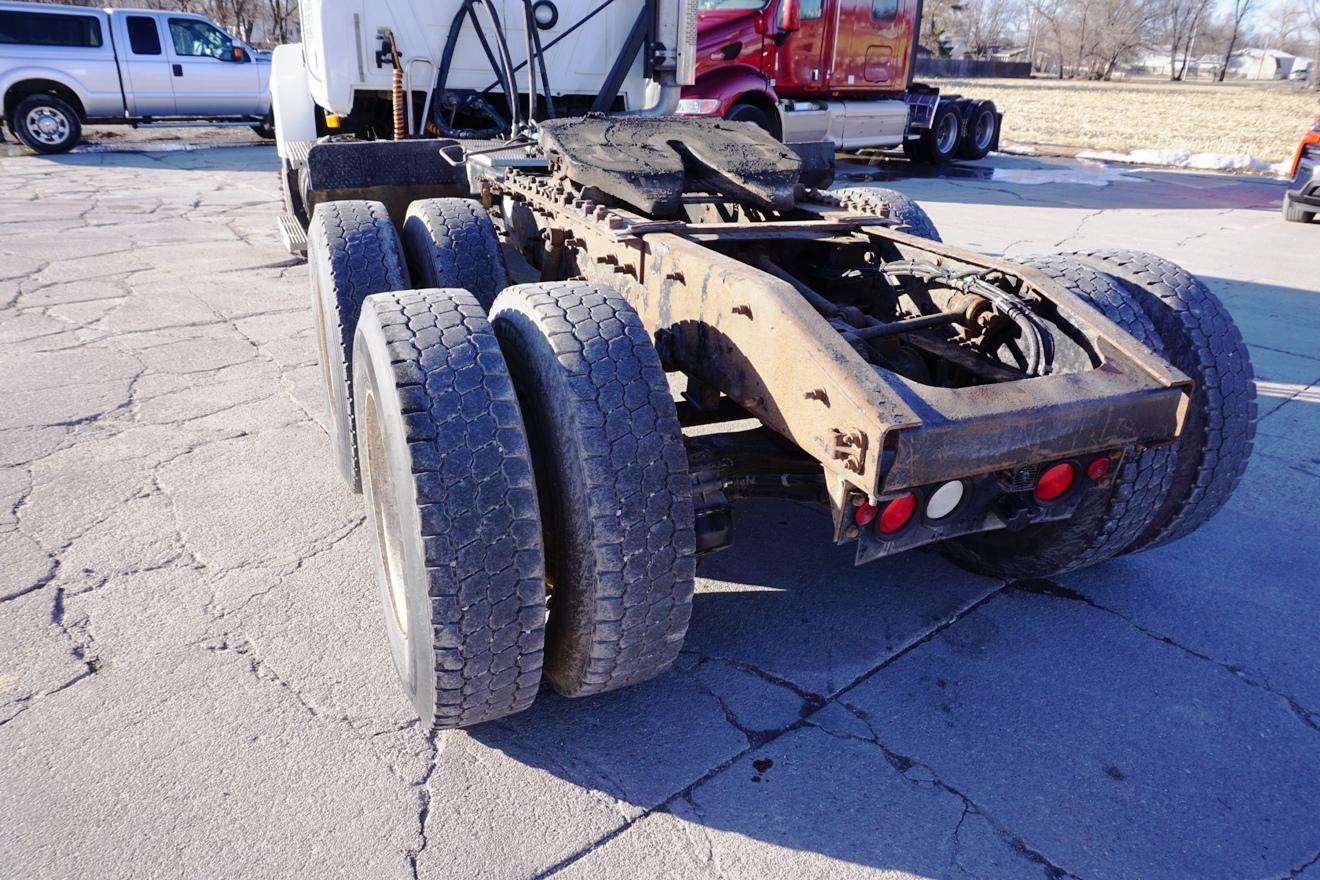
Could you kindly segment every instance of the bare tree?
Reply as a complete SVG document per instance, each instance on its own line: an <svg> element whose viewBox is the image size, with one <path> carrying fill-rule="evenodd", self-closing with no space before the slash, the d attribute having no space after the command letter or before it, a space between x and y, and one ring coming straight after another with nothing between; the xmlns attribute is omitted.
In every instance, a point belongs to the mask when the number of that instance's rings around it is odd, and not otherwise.
<svg viewBox="0 0 1320 880"><path fill-rule="evenodd" d="M1224 60L1217 77L1218 81L1223 82L1234 52L1244 23L1247 17L1253 10L1256 0L1234 0L1229 15L1231 27L1227 48L1224 55Z"/></svg>
<svg viewBox="0 0 1320 880"><path fill-rule="evenodd" d="M993 47L1004 42L1018 22L1020 8L1016 0L965 0L962 10L961 19L965 50L976 57L985 57Z"/></svg>
<svg viewBox="0 0 1320 880"><path fill-rule="evenodd" d="M294 30L299 16L298 0L266 0L270 30L267 35L268 39L281 44L290 41L294 34Z"/></svg>
<svg viewBox="0 0 1320 880"><path fill-rule="evenodd" d="M1200 25L1209 5L1209 0L1165 0L1158 8L1157 21L1170 44L1170 79L1177 82L1184 78Z"/></svg>

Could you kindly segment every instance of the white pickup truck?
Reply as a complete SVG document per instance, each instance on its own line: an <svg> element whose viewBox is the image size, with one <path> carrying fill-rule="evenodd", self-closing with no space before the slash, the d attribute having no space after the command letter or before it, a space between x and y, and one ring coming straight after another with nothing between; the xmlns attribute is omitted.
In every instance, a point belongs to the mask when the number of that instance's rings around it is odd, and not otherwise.
<svg viewBox="0 0 1320 880"><path fill-rule="evenodd" d="M148 125L189 123L249 125L264 137L272 137L269 85L271 65L265 58L200 15L178 12L126 9L106 9L0 1L0 119L7 120L15 137L39 153L63 153L78 144L83 123Z"/></svg>

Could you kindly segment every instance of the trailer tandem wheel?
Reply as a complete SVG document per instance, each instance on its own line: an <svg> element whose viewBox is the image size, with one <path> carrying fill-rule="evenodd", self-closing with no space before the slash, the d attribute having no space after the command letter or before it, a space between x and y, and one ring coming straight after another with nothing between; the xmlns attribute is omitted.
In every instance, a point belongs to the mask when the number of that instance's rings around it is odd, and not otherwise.
<svg viewBox="0 0 1320 880"><path fill-rule="evenodd" d="M371 296L363 306L355 340L354 389L369 527L376 535L378 574L392 656L401 680L422 721L437 728L463 727L522 711L532 703L540 683L545 629L545 588L542 532L527 437L507 367L481 305L465 290L404 291Z"/></svg>
<svg viewBox="0 0 1320 880"><path fill-rule="evenodd" d="M690 618L695 572L694 515L686 453L672 397L652 339L631 305L617 292L604 285L573 281L512 286L498 297L490 315L516 385L531 441L540 502L545 522L550 613L547 625L545 675L558 692L571 696L594 694L643 681L666 669L677 658Z"/></svg>
<svg viewBox="0 0 1320 880"><path fill-rule="evenodd" d="M354 492L361 491L351 386L354 334L363 301L371 294L408 288L409 278L399 240L382 202L354 200L329 202L316 206L308 231L308 259L320 365L328 409L328 429L339 472Z"/></svg>
<svg viewBox="0 0 1320 880"><path fill-rule="evenodd" d="M417 285L427 287L460 287L472 293L485 309L489 309L496 296L509 284L509 277L497 233L485 209L476 200L457 198L434 198L412 202L403 225L403 241L411 274Z"/></svg>

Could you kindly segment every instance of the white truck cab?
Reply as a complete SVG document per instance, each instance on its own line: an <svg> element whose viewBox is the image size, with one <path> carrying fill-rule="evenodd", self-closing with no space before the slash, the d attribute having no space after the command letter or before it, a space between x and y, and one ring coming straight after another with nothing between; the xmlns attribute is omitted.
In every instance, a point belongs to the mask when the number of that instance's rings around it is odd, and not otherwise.
<svg viewBox="0 0 1320 880"><path fill-rule="evenodd" d="M270 62L203 16L181 12L129 9L99 9L0 1L0 114L20 140L39 152L64 152L77 144L83 122L137 124L200 121L251 125L268 135Z"/></svg>

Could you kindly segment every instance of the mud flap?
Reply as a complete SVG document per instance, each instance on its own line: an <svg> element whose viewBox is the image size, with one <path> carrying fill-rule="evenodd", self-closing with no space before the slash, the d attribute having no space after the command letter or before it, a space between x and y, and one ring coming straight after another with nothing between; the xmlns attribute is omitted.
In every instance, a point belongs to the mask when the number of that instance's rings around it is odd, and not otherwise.
<svg viewBox="0 0 1320 880"><path fill-rule="evenodd" d="M324 141L313 144L307 152L305 164L299 170L301 189L309 218L318 203L343 200L372 200L384 202L396 226L401 224L410 203L420 199L442 197L462 197L468 195L468 181L463 169L452 165L439 152L453 141L429 139L397 141Z"/></svg>

